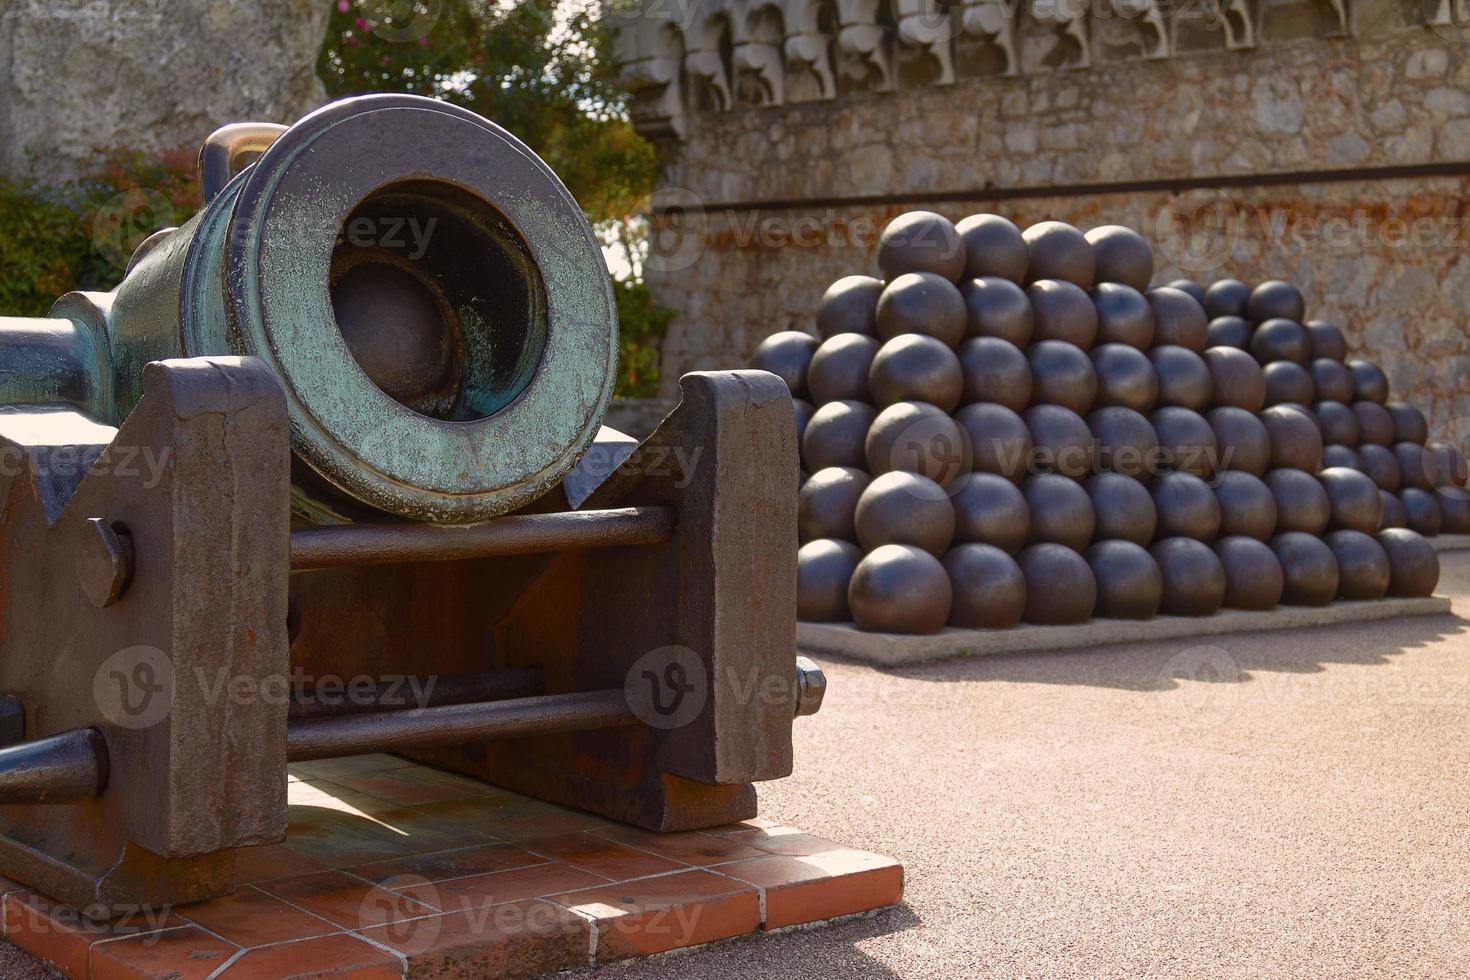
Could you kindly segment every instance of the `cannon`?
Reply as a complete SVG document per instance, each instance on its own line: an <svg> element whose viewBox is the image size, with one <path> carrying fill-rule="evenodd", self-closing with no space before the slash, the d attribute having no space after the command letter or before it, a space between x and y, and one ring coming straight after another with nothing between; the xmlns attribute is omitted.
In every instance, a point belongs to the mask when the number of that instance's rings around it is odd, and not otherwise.
<svg viewBox="0 0 1470 980"><path fill-rule="evenodd" d="M114 291L66 294L41 318L0 318L0 873L72 905L113 910L189 902L231 893L237 850L286 837L288 762L383 751L645 828L677 832L754 816L754 783L791 773L793 719L820 706L824 678L795 654L797 458L793 401L781 379L761 371L688 374L676 409L641 443L603 425L618 356L616 313L603 259L586 220L552 170L509 133L468 111L421 97L380 95L334 102L291 125L233 124L209 137L199 157L202 208L186 223L143 240Z"/></svg>

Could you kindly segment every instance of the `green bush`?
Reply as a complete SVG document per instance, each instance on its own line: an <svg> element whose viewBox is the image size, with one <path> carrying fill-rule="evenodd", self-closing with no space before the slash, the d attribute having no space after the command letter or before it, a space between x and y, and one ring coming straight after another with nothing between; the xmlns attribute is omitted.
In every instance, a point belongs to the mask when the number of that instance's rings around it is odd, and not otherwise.
<svg viewBox="0 0 1470 980"><path fill-rule="evenodd" d="M58 296L73 289L108 290L119 281L133 249L151 232L186 221L196 205L191 154L180 152L153 157L126 149L107 154L98 170L81 179L49 185L0 177L0 315L43 316Z"/></svg>
<svg viewBox="0 0 1470 980"><path fill-rule="evenodd" d="M662 341L669 323L677 311L658 305L653 299L645 283L631 280L614 280L613 286L620 323L618 376L615 397L654 397L659 388L659 360Z"/></svg>

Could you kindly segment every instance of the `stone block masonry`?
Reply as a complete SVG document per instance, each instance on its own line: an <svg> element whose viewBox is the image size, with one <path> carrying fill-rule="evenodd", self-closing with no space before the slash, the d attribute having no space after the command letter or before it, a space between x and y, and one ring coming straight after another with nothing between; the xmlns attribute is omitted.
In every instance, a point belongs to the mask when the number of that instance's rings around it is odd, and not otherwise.
<svg viewBox="0 0 1470 980"><path fill-rule="evenodd" d="M76 175L97 164L97 150L124 146L151 152L196 146L220 124L237 121L289 122L322 104L326 95L314 71L330 8L320 0L260 0L246 4L227 0L3 0L0 4L0 175L42 177L50 181Z"/></svg>
<svg viewBox="0 0 1470 980"><path fill-rule="evenodd" d="M1311 308L1341 323L1354 350L1382 363L1397 391L1412 395L1436 426L1470 414L1470 345L1464 329L1470 304L1470 222L1463 205L1470 165L1470 31L1439 7L1379 0L1332 4L1235 2L1214 27L1183 8L1162 16L1169 45L1149 47L1150 20L1089 6L1082 26L1048 26L1023 8L1008 13L1015 75L1006 75L1005 59L974 57L975 35L961 31L950 38L953 82L916 70L937 57L899 35L888 49L901 67L889 91L849 77L853 65L835 41L837 76L830 97L795 101L788 55L784 102L751 91L749 70L731 64L730 105L710 101L688 71L678 75L679 90L649 85L654 54L635 64L635 119L659 140L668 165L654 204L654 248L647 276L658 300L679 311L662 352L667 396L683 371L744 364L760 339L781 329L809 329L824 286L843 274L876 271L873 256L879 231L894 215L927 207L956 219L980 211L998 211L1023 226L1050 217L1083 227L1116 222L1137 228L1156 243L1157 279L1286 278L1302 287ZM714 4L732 25L752 9ZM631 21L633 34L650 31L647 18Z"/></svg>

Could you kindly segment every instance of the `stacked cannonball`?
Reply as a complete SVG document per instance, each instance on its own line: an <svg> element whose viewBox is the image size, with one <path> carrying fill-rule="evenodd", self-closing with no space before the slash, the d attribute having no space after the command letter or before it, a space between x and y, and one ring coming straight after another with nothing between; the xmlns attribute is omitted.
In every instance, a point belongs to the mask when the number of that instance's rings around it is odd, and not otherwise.
<svg viewBox="0 0 1470 980"><path fill-rule="evenodd" d="M752 365L782 376L796 399L802 467L798 615L805 621L849 621L866 630L900 633L1084 622L1092 617L1143 618L1359 599L1429 595L1438 580L1438 558L1422 534L1470 530L1465 458L1449 443L1428 443L1423 413L1389 398L1386 377L1369 361L1349 358L1342 332L1327 322L1306 319L1302 295L1287 282L1151 285L1154 264L1148 241L1127 227L1105 225L1086 232L1052 220L1021 230L1000 215L974 215L957 223L924 210L899 216L883 231L877 255L882 279L856 274L833 283L821 300L816 337L790 330L762 342Z"/></svg>

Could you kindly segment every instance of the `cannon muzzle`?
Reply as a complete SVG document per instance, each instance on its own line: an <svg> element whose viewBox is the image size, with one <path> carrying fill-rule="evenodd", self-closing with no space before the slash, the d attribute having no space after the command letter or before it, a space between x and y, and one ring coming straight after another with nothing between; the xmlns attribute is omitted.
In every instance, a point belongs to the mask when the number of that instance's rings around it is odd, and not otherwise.
<svg viewBox="0 0 1470 980"><path fill-rule="evenodd" d="M294 511L310 521L333 523L379 514L443 523L473 523L518 508L557 484L593 440L610 397L617 351L615 310L601 252L582 213L559 180L528 148L495 124L451 105L413 96L373 95L333 103L289 127L234 123L212 135L200 157L204 208L182 227L153 235L140 247L119 287L110 293L68 294L42 319L0 318L0 403L70 402L100 422L116 424L136 406L144 364L171 357L233 354L263 357L286 387L291 427Z"/></svg>

